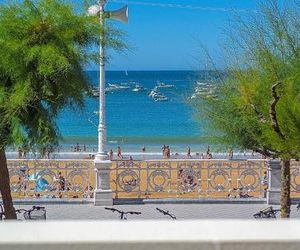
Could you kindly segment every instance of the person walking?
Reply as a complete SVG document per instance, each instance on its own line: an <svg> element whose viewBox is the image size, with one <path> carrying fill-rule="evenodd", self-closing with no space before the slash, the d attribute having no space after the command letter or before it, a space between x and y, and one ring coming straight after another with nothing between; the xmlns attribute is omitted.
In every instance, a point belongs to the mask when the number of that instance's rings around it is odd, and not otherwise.
<svg viewBox="0 0 300 250"><path fill-rule="evenodd" d="M166 158L169 159L170 159L171 152L170 151L170 147L168 146L167 145L165 151L166 149Z"/></svg>
<svg viewBox="0 0 300 250"><path fill-rule="evenodd" d="M229 159L232 160L233 158L233 150L234 149L230 148L229 153Z"/></svg>
<svg viewBox="0 0 300 250"><path fill-rule="evenodd" d="M123 159L122 152L121 153L121 148L122 147L118 146L117 151L117 156L119 159Z"/></svg>
<svg viewBox="0 0 300 250"><path fill-rule="evenodd" d="M110 149L109 154L109 160L112 161L113 159L113 151L114 150Z"/></svg>
<svg viewBox="0 0 300 250"><path fill-rule="evenodd" d="M192 158L191 153L191 149L189 145L187 148L187 158L190 159Z"/></svg>
<svg viewBox="0 0 300 250"><path fill-rule="evenodd" d="M163 159L164 158L166 158L166 145L164 144L162 148Z"/></svg>

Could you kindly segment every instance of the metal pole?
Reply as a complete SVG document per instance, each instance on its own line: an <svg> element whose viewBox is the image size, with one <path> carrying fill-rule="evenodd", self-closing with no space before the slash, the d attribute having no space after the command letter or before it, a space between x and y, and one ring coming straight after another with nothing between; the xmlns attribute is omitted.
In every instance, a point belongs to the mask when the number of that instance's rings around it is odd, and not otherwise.
<svg viewBox="0 0 300 250"><path fill-rule="evenodd" d="M96 156L96 160L108 160L108 157L106 149L106 130L105 109L105 47L104 43L105 35L104 26L105 24L104 7L106 3L106 0L101 0L99 1L100 13L100 24L102 29L101 33L100 42L100 69L99 90L99 117L98 138L98 152Z"/></svg>

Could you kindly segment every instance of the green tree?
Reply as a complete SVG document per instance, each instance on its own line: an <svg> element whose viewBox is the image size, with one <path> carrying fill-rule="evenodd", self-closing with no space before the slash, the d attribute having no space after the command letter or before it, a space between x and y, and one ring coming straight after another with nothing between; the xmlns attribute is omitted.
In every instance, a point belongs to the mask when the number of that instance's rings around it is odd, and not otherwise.
<svg viewBox="0 0 300 250"><path fill-rule="evenodd" d="M231 145L237 148L252 150L268 157L282 159L281 216L286 219L290 214L290 159L299 159L300 155L300 46L300 37L299 33L300 23L299 1L290 1L282 7L277 0L270 0L259 6L258 12L250 14L246 17L236 19L230 29L229 41L225 46L226 51L231 52L228 57L231 62L226 79L219 86L217 99L210 98L203 100L197 106L200 111L209 121L217 140L225 145Z"/></svg>
<svg viewBox="0 0 300 250"><path fill-rule="evenodd" d="M98 59L97 52L94 48L98 45L100 40L99 36L102 31L97 17L87 17L85 11L81 11L68 2L61 0L25 0L23 1L10 1L1 5L0 18L0 144L0 189L4 205L6 218L13 220L16 216L12 201L5 151L8 146L15 146L25 144L30 148L40 146L57 144L60 137L56 122L56 118L60 111L67 106L75 109L82 108L84 104L85 93L89 90L90 85L83 68L92 61ZM122 37L119 31L107 26L106 35L106 46L121 50L126 47L122 41Z"/></svg>

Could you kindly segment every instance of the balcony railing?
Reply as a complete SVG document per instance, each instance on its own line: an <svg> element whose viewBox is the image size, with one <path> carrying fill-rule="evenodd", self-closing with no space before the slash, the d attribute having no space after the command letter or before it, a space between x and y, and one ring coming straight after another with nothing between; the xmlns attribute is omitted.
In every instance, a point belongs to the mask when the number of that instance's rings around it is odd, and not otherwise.
<svg viewBox="0 0 300 250"><path fill-rule="evenodd" d="M8 160L8 167L10 176L11 190L14 198L31 197L60 198L85 198L92 197L94 188L95 177L94 172L94 163L90 160Z"/></svg>
<svg viewBox="0 0 300 250"><path fill-rule="evenodd" d="M208 160L165 160L133 161L127 160L117 161L113 161L110 176L110 184L113 194L113 199L128 198L139 198L143 199L168 198L264 198L266 194L267 184L266 180L267 166L267 160ZM90 160L40 160L8 160L8 165L13 196L15 198L45 197L48 198L92 198L95 187L95 181L94 162ZM291 191L292 197L300 197L300 166L299 162L292 162L291 167Z"/></svg>
<svg viewBox="0 0 300 250"><path fill-rule="evenodd" d="M250 198L263 198L267 187L266 182L267 165L267 161L263 160L240 161L220 160L198 160L194 161L180 160L173 160L165 161L116 161L111 170L111 186L114 193L114 198L229 198L241 197Z"/></svg>

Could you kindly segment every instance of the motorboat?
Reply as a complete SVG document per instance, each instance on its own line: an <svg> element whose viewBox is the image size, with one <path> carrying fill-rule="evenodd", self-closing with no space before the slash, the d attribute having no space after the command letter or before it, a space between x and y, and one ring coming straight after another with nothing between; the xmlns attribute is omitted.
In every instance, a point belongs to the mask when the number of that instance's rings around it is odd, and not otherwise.
<svg viewBox="0 0 300 250"><path fill-rule="evenodd" d="M137 84L136 83L135 88L132 89L133 92L141 92L145 90L143 87Z"/></svg>
<svg viewBox="0 0 300 250"><path fill-rule="evenodd" d="M92 91L92 95L95 97L99 97L100 93L99 89L97 88L93 88Z"/></svg>
<svg viewBox="0 0 300 250"><path fill-rule="evenodd" d="M198 82L195 83L199 86L207 86L207 83L203 82L196 81Z"/></svg>
<svg viewBox="0 0 300 250"><path fill-rule="evenodd" d="M159 88L173 88L174 86L175 85L168 84L161 82L157 82L157 83L156 87Z"/></svg>
<svg viewBox="0 0 300 250"><path fill-rule="evenodd" d="M156 92L156 90L154 89L152 90L151 91L148 96L150 97L154 97L156 95L160 93Z"/></svg>
<svg viewBox="0 0 300 250"><path fill-rule="evenodd" d="M155 95L153 98L155 102L162 102L170 100L165 96L163 95Z"/></svg>
<svg viewBox="0 0 300 250"><path fill-rule="evenodd" d="M131 87L127 85L129 84L123 83L119 84L108 84L108 87L106 87L106 91L112 91L125 90L130 88Z"/></svg>

